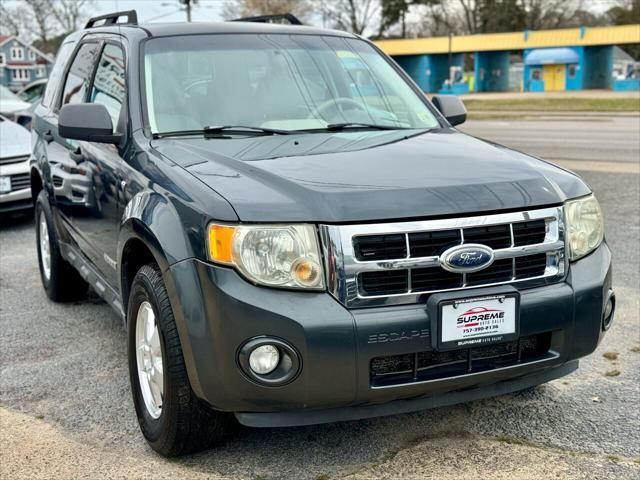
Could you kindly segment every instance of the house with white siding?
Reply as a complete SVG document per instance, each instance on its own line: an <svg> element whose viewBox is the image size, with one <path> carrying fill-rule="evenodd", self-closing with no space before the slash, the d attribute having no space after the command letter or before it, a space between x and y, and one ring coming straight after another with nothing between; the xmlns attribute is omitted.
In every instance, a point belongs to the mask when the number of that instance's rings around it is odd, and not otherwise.
<svg viewBox="0 0 640 480"><path fill-rule="evenodd" d="M30 83L39 79L47 78L53 65L53 58L14 36L4 36L0 35L0 83L14 91L18 90Z"/></svg>

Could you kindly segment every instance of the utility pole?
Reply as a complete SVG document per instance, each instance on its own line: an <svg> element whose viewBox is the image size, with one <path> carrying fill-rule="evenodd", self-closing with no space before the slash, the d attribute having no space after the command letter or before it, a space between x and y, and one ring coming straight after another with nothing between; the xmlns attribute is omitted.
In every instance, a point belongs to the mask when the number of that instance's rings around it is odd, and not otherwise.
<svg viewBox="0 0 640 480"><path fill-rule="evenodd" d="M191 16L191 9L192 5L196 3L197 0L180 0L180 4L181 3L185 5L186 16L187 18L187 22L191 22L192 21Z"/></svg>

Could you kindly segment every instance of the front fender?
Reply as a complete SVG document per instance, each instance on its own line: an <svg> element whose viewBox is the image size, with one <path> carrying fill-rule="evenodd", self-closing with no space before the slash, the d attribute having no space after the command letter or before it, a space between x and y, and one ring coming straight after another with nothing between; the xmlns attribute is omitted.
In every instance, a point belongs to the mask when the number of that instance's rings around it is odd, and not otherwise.
<svg viewBox="0 0 640 480"><path fill-rule="evenodd" d="M126 255L127 246L134 242L142 242L160 268L172 308L181 344L190 382L196 395L202 397L202 390L195 366L194 357L184 313L185 307L180 303L170 266L185 259L197 256L194 251L204 239L194 239L196 228L190 228L183 220L193 222L197 217L197 213L184 211L184 205L177 208L167 198L156 192L148 190L140 192L130 200L124 211L120 228L118 244L118 277L120 281L120 292L126 309L129 293L129 285L127 279L129 272ZM133 258L133 262L142 260Z"/></svg>

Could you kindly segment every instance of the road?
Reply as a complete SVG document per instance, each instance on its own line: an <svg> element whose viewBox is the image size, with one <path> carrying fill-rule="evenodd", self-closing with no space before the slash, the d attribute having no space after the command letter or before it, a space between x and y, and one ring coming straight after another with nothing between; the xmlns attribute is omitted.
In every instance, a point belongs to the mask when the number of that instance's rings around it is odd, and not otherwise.
<svg viewBox="0 0 640 480"><path fill-rule="evenodd" d="M640 157L640 116L630 116L624 115L609 117L602 115L573 114L569 116L528 117L524 120L501 120L471 121L461 126L462 130L479 137L488 139L546 159L578 161L621 162L637 164Z"/></svg>
<svg viewBox="0 0 640 480"><path fill-rule="evenodd" d="M117 316L95 297L74 305L55 305L46 300L37 271L34 229L31 219L16 219L0 226L0 477L4 479L35 478L244 478L248 479L289 478L303 479L462 478L522 479L537 478L640 478L640 333L639 222L640 188L637 167L640 135L636 120L549 122L490 122L468 122L467 131L519 148L578 163L580 173L597 193L606 214L607 236L615 256L614 284L619 304L615 325L594 354L583 360L577 373L530 391L425 412L354 422L289 429L236 429L223 445L201 454L167 461L154 454L146 445L138 429L129 390L124 332ZM627 134L616 134L621 127Z"/></svg>

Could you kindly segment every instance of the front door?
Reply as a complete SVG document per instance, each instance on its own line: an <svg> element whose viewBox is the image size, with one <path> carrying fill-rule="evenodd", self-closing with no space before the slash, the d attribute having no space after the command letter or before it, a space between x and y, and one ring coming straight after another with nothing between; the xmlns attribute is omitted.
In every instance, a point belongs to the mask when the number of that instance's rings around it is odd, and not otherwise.
<svg viewBox="0 0 640 480"><path fill-rule="evenodd" d="M543 76L545 87L545 91L565 91L565 65L557 65L543 65Z"/></svg>
<svg viewBox="0 0 640 480"><path fill-rule="evenodd" d="M122 188L120 180L124 163L118 145L89 142L79 142L82 159L81 164L87 173L89 182L84 211L75 214L73 220L74 226L82 235L86 241L85 252L112 286L117 287L117 249L119 226L123 205L118 201ZM118 44L107 42L102 48L87 100L88 103L98 103L104 105L109 113L115 132L123 132L125 127L124 101L125 97L125 58L123 48Z"/></svg>

